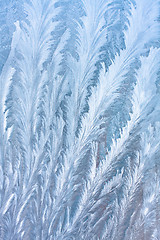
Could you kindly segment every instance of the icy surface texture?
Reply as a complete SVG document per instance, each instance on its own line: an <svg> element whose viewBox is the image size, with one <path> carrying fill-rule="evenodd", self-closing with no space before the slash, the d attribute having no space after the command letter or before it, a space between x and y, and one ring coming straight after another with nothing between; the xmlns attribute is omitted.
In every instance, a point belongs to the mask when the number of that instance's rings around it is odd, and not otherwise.
<svg viewBox="0 0 160 240"><path fill-rule="evenodd" d="M0 240L160 240L160 0L155 0L0 0Z"/></svg>

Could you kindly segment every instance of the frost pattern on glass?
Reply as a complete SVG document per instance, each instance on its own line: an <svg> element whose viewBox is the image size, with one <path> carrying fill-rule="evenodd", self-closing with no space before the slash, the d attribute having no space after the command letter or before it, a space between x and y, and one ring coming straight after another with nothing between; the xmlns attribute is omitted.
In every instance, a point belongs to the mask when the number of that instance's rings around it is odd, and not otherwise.
<svg viewBox="0 0 160 240"><path fill-rule="evenodd" d="M117 240L160 240L160 235L160 0L154 0L12 0L0 0L0 240L7 240Z"/></svg>

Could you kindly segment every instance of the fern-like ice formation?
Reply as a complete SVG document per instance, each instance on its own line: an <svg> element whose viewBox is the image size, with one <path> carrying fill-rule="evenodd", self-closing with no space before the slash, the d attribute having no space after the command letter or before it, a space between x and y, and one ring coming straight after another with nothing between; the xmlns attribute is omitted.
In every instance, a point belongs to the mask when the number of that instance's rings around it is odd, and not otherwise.
<svg viewBox="0 0 160 240"><path fill-rule="evenodd" d="M48 240L74 239L93 240L156 240L160 239L160 109L160 42L160 0L78 0L74 1L68 0L8 0L0 2L0 41L0 220L0 239L5 240L35 239Z"/></svg>

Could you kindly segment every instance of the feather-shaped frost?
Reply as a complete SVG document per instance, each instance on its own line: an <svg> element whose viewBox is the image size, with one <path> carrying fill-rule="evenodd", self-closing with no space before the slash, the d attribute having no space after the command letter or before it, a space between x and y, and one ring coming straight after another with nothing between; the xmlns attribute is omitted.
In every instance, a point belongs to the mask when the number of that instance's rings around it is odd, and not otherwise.
<svg viewBox="0 0 160 240"><path fill-rule="evenodd" d="M41 0L17 1L0 1L0 118L0 239L44 239L49 240L71 239L100 240L159 239L160 219L160 194L159 190L160 172L159 160L160 156L160 119L159 70L160 64L159 35L160 31L159 14L160 5L158 0L127 0L123 1L119 0L79 0L75 1L65 0Z"/></svg>

